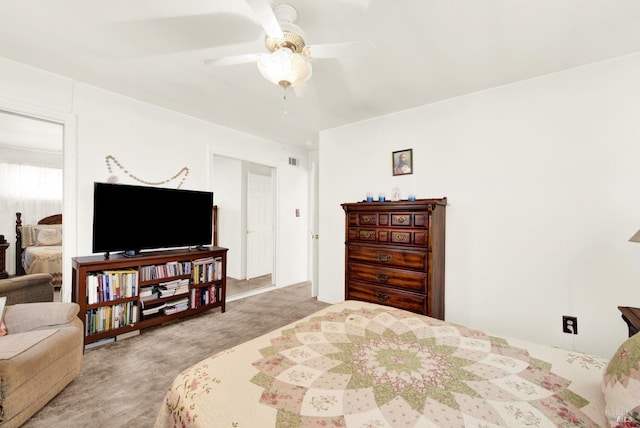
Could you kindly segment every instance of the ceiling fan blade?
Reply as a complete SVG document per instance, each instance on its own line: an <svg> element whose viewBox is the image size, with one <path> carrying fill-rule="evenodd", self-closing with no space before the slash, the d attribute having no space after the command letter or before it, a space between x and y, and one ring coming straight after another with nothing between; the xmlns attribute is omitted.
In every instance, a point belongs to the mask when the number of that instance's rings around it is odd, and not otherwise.
<svg viewBox="0 0 640 428"><path fill-rule="evenodd" d="M282 40L284 37L281 27L268 0L246 0L247 3L253 11L257 19L267 35L270 37Z"/></svg>
<svg viewBox="0 0 640 428"><path fill-rule="evenodd" d="M357 42L349 42L311 45L307 46L309 56L313 59L347 57L358 57L372 54L376 48L371 41L359 41Z"/></svg>
<svg viewBox="0 0 640 428"><path fill-rule="evenodd" d="M246 63L255 62L259 59L260 54L248 54L232 56L216 58L209 58L204 60L205 65L220 66L224 66L242 64Z"/></svg>

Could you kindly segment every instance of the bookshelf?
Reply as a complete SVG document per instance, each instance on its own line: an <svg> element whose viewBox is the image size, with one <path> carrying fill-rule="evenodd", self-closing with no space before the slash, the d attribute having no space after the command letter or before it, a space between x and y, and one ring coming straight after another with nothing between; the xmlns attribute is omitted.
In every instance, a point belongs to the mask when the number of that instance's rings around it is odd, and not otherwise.
<svg viewBox="0 0 640 428"><path fill-rule="evenodd" d="M112 254L108 260L101 255L72 258L72 300L80 305L79 315L85 326L85 345L131 333L149 327L219 307L225 313L226 287L226 265L227 249L215 246L205 250L174 250L147 252L135 257L126 257L120 254Z"/></svg>

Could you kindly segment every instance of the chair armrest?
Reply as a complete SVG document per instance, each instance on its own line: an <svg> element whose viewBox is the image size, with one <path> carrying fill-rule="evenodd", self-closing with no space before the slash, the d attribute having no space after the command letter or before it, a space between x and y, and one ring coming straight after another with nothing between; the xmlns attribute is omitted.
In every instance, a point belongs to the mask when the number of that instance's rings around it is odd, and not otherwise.
<svg viewBox="0 0 640 428"><path fill-rule="evenodd" d="M46 328L63 326L74 321L79 311L79 305L75 303L65 302L43 302L41 303L33 303L13 305L5 307L5 312L4 319L9 335L29 331Z"/></svg>
<svg viewBox="0 0 640 428"><path fill-rule="evenodd" d="M40 273L38 274L31 274L0 280L0 296L6 296L7 300L6 305L12 305L21 303L44 302L53 302L54 289L51 284L52 276L47 273Z"/></svg>

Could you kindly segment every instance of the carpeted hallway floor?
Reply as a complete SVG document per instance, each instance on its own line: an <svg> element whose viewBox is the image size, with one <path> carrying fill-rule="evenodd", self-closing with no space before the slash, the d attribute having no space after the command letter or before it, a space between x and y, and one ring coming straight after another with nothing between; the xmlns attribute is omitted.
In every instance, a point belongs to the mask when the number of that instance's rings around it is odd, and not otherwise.
<svg viewBox="0 0 640 428"><path fill-rule="evenodd" d="M217 309L168 324L147 329L138 336L85 351L83 366L79 375L72 383L25 424L24 428L45 427L151 427L165 393L174 378L184 369L213 354L292 322L328 306L311 297L311 284L305 282L227 303L224 315Z"/></svg>
<svg viewBox="0 0 640 428"><path fill-rule="evenodd" d="M228 276L226 282L227 286L226 291L227 298L238 295L257 290L264 287L270 286L273 284L272 280L272 276L273 275L270 274L247 280L239 280Z"/></svg>

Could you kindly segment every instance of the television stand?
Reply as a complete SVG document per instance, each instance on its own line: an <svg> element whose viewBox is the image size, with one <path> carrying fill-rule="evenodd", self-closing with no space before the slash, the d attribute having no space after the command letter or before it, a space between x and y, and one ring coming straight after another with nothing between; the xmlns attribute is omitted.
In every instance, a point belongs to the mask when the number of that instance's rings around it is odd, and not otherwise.
<svg viewBox="0 0 640 428"><path fill-rule="evenodd" d="M226 287L226 262L228 249L215 246L196 252L185 249L143 252L134 257L115 252L107 259L100 255L72 258L72 301L80 305L78 316L85 325L85 345L111 338L123 338L130 332L154 326L219 307L225 313ZM170 284L175 288L173 293L166 293Z"/></svg>

